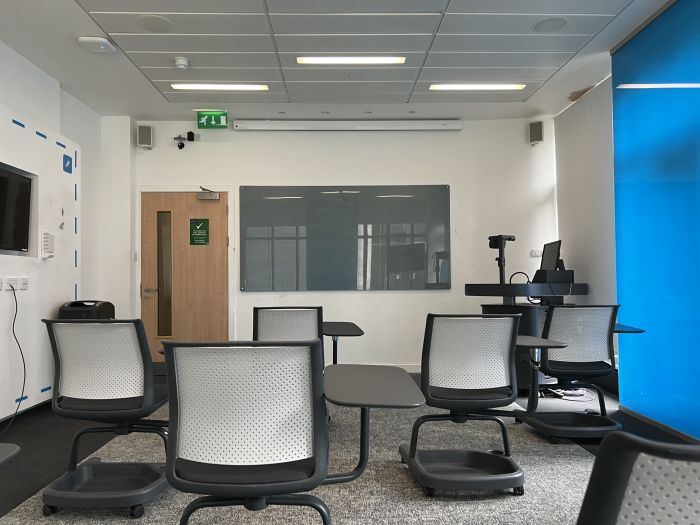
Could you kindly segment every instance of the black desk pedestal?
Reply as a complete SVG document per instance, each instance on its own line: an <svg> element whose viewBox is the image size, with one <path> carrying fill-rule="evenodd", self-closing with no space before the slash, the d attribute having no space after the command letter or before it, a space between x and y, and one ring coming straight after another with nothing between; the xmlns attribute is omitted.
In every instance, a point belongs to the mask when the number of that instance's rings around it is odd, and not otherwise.
<svg viewBox="0 0 700 525"><path fill-rule="evenodd" d="M499 304L481 304L483 314L521 314L522 316L520 321L518 334L538 337L542 337L543 328L547 312L547 306L537 304L523 303L517 303L513 305ZM518 348L516 356L516 366L517 384L519 389L524 390L529 389L531 382L531 370L529 362L529 350L524 348ZM539 377L540 384L545 384L549 381L546 376L540 372Z"/></svg>

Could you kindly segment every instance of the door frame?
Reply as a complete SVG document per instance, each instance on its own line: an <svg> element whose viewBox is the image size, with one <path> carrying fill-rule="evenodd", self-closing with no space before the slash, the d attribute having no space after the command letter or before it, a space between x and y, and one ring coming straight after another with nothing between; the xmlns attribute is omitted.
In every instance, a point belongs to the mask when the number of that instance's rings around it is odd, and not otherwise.
<svg viewBox="0 0 700 525"><path fill-rule="evenodd" d="M174 193L194 193L202 191L198 185L191 186L187 185L138 185L136 189L136 204L133 211L132 219L135 226L134 231L132 249L134 270L131 288L132 310L137 318L141 318L141 212L142 208L141 193L167 192ZM228 210L227 225L229 242L227 251L228 257L228 288L227 292L229 313L228 326L229 339L235 340L237 334L235 325L236 313L236 296L235 291L238 280L235 269L237 264L234 258L236 254L235 246L237 241L237 235L235 235L235 208L237 185L210 184L222 192L227 192L228 198ZM205 182L204 186L209 187Z"/></svg>

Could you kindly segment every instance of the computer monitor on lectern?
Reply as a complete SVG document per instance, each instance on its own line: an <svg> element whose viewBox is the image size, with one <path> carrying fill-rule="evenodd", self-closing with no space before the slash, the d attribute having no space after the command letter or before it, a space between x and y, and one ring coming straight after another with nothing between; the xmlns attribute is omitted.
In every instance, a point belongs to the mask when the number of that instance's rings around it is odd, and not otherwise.
<svg viewBox="0 0 700 525"><path fill-rule="evenodd" d="M553 242L545 244L543 248L540 269L543 270L549 270L553 271L557 269L557 265L560 258L561 239Z"/></svg>

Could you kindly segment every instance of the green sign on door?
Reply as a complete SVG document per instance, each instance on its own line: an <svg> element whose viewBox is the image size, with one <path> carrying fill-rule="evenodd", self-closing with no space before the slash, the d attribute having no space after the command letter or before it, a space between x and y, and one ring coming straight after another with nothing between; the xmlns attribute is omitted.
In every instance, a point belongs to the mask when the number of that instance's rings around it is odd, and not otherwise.
<svg viewBox="0 0 700 525"><path fill-rule="evenodd" d="M209 245L209 219L190 219L190 245Z"/></svg>
<svg viewBox="0 0 700 525"><path fill-rule="evenodd" d="M223 129L228 128L227 111L197 111L197 125L198 129Z"/></svg>

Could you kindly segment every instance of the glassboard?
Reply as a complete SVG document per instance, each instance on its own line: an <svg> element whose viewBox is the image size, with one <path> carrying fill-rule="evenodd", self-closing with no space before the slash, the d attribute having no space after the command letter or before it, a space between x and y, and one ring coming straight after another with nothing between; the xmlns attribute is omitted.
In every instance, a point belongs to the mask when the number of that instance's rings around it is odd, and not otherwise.
<svg viewBox="0 0 700 525"><path fill-rule="evenodd" d="M240 262L242 291L402 290L450 289L450 210L449 185L396 186L241 186L240 191Z"/></svg>

